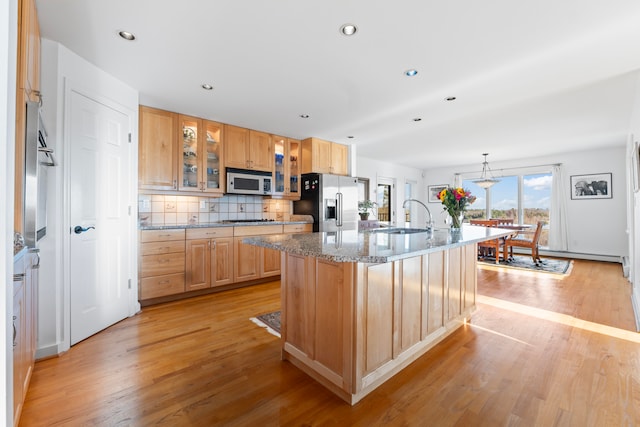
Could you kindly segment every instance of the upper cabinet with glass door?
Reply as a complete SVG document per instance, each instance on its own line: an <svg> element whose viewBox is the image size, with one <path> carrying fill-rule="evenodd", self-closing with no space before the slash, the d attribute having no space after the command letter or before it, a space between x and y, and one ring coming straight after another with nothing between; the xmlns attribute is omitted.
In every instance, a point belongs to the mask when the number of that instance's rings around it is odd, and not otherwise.
<svg viewBox="0 0 640 427"><path fill-rule="evenodd" d="M180 123L182 146L182 166L179 172L179 190L184 191L194 191L198 189L199 181L199 156L200 146L198 137L200 132L201 124L202 120L180 115Z"/></svg>
<svg viewBox="0 0 640 427"><path fill-rule="evenodd" d="M179 191L222 193L224 188L221 179L220 167L222 159L222 125L218 123L187 116L180 115L180 124L182 145L181 150L182 165L179 169Z"/></svg>
<svg viewBox="0 0 640 427"><path fill-rule="evenodd" d="M300 141L294 140L279 136L273 135L272 138L274 145L274 150L275 156L274 161L274 188L273 197L298 200L300 198L299 181L299 173L298 160L300 149Z"/></svg>
<svg viewBox="0 0 640 427"><path fill-rule="evenodd" d="M204 148L204 153L206 157L206 169L203 169L203 191L208 192L223 193L224 189L224 174L222 168L223 147L222 142L223 130L223 125L219 123L208 121L204 121L204 126L206 130Z"/></svg>

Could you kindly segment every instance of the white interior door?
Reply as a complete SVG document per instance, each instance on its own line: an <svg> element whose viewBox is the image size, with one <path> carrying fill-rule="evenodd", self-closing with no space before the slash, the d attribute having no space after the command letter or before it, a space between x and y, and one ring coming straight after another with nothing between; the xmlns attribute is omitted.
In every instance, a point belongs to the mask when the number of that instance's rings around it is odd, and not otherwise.
<svg viewBox="0 0 640 427"><path fill-rule="evenodd" d="M69 166L70 186L69 199L70 225L70 308L71 346L120 320L128 316L128 300L130 243L128 206L130 146L128 142L129 120L127 115L72 90L69 101L70 162Z"/></svg>

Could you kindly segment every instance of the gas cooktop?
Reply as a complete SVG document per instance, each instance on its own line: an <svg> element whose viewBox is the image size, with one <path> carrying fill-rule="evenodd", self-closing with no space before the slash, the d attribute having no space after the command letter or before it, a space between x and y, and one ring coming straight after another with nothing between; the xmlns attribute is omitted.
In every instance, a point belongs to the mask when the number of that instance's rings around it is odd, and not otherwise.
<svg viewBox="0 0 640 427"><path fill-rule="evenodd" d="M226 223L243 223L262 222L273 222L276 220L270 219L236 219L234 220L224 220L221 222Z"/></svg>

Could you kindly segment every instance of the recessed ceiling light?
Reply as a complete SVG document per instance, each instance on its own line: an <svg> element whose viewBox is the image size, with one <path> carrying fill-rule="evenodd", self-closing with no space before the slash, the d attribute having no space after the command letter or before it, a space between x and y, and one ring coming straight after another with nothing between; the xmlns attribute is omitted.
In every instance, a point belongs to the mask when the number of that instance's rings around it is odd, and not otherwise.
<svg viewBox="0 0 640 427"><path fill-rule="evenodd" d="M446 101L451 101L456 100L456 97L454 96L450 97L445 98Z"/></svg>
<svg viewBox="0 0 640 427"><path fill-rule="evenodd" d="M410 69L405 71L405 75L409 77L412 77L418 74L418 71L415 69Z"/></svg>
<svg viewBox="0 0 640 427"><path fill-rule="evenodd" d="M340 33L346 36L350 36L354 35L357 31L357 27L353 24L345 24L340 27Z"/></svg>
<svg viewBox="0 0 640 427"><path fill-rule="evenodd" d="M300 114L299 117L305 119L309 118L310 116L307 114Z"/></svg>
<svg viewBox="0 0 640 427"><path fill-rule="evenodd" d="M414 122L418 122L422 120L421 118L414 118L413 120Z"/></svg>
<svg viewBox="0 0 640 427"><path fill-rule="evenodd" d="M202 84L201 87L206 90L212 90L213 88L213 86L209 84L205 83L206 84Z"/></svg>
<svg viewBox="0 0 640 427"><path fill-rule="evenodd" d="M134 34L127 31L119 31L118 33L120 37L126 40L131 41L135 40L136 38Z"/></svg>

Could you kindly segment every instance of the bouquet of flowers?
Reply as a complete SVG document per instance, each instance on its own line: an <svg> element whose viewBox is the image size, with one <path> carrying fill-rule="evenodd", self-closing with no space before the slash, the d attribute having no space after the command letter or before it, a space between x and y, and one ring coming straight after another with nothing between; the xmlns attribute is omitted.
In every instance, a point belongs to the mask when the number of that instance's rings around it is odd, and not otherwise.
<svg viewBox="0 0 640 427"><path fill-rule="evenodd" d="M476 197L471 194L470 191L466 190L461 187L448 187L439 192L439 198L445 209L452 218L452 228L460 228L462 219L461 215L469 204L475 203Z"/></svg>

